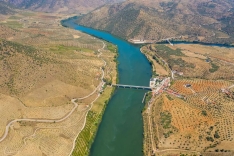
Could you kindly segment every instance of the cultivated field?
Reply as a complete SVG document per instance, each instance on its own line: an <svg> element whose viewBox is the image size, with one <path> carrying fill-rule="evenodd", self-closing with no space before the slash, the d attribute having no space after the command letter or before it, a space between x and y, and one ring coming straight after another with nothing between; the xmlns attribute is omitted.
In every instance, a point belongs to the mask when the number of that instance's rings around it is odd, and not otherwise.
<svg viewBox="0 0 234 156"><path fill-rule="evenodd" d="M166 45L151 45L144 47L145 51L153 57L155 61L162 65L166 69L167 66L173 71L175 72L175 77L180 78L190 78L213 79L217 79L234 80L234 48L223 48L206 46L198 45L191 45L176 45L172 46ZM157 68L156 71L157 73Z"/></svg>
<svg viewBox="0 0 234 156"><path fill-rule="evenodd" d="M94 122L98 123L106 103L112 92L111 88L105 89L100 86L101 80L104 73L104 81L109 82L116 82L116 47L97 39L74 30L62 27L59 21L66 16L54 14L54 15L43 13L24 12L11 16L5 16L0 18L4 19L0 23L0 99L1 120L0 121L0 155L15 155L19 156L32 155L52 156L57 155L68 155L72 152L76 137L84 127L87 113L88 113L87 122L88 123L89 115L88 111L92 106L92 112L99 108L96 113L98 117ZM2 138L6 132L5 128L9 123L16 119L31 119L36 121L21 121L13 122L10 126L8 135L3 140ZM74 98L78 99L73 102L71 100ZM91 138L86 139L89 143ZM96 129L92 128L94 134ZM104 93L99 96L104 90Z"/></svg>
<svg viewBox="0 0 234 156"><path fill-rule="evenodd" d="M152 96L152 102L143 113L144 123L144 151L145 155L192 155L190 156L199 155L209 156L218 155L218 156L225 155L234 155L234 151L233 147L234 143L234 117L233 113L234 101L233 62L232 55L234 49L200 46L202 45L176 45L172 47L163 45L155 45L153 46L143 47L149 51L165 69L168 65L172 71L176 71L174 79L171 84L170 89L178 93L182 98L176 97L170 94L164 93ZM228 55L223 55L224 53Z"/></svg>

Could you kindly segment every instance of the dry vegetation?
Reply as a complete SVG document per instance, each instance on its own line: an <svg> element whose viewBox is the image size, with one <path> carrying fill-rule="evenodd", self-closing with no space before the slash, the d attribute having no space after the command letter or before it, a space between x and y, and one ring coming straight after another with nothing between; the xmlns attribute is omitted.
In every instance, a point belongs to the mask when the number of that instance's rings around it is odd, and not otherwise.
<svg viewBox="0 0 234 156"><path fill-rule="evenodd" d="M42 0L0 0L6 2L9 4L18 8L27 9L34 11L46 12L55 13L53 12L60 13L70 13L68 14L75 13L75 14L82 13L86 13L94 9L107 3L112 3L122 1L120 0L88 0L90 1L82 0L59 0L61 1L48 0L46 1ZM6 12L9 12L5 7L3 11L0 11L4 13ZM0 3L0 7L2 10L1 1Z"/></svg>
<svg viewBox="0 0 234 156"><path fill-rule="evenodd" d="M215 79L234 80L234 48L223 48L206 46L198 45L189 45L185 44L170 46L159 44L151 45L144 47L146 53L150 54L154 59L156 61L160 63L166 70L168 66L172 71L176 71L175 76L178 78L194 78L211 79ZM178 74L182 72L182 75ZM156 71L157 73L157 68Z"/></svg>
<svg viewBox="0 0 234 156"><path fill-rule="evenodd" d="M145 155L192 155L190 156L199 155L209 156L212 155L233 155L234 151L233 147L234 143L234 120L233 110L234 103L233 84L233 72L234 66L233 55L234 49L196 45L176 45L172 47L163 45L151 45L144 48L146 53L151 54L162 66L166 68L166 61L171 69L179 72L183 72L183 75L175 74L175 78L170 88L184 97L181 99L165 93L154 97L150 107L145 110L143 114L144 120L144 137L144 151ZM211 64L217 65L217 67Z"/></svg>
<svg viewBox="0 0 234 156"><path fill-rule="evenodd" d="M189 41L197 41L213 43L234 43L233 24L232 26L234 12L233 8L234 4L232 0L219 1L215 0L156 0L128 0L121 3L110 5L106 5L91 12L78 19L78 22L83 25L100 29L111 32L111 33L126 39L141 39L152 41L159 41L163 39L174 37Z"/></svg>
<svg viewBox="0 0 234 156"><path fill-rule="evenodd" d="M156 76L157 75L164 76L168 76L169 74L169 70L165 67L162 65L160 64L162 64L159 59L158 60L154 54L154 52L145 47L142 47L141 51L143 52L143 53L147 58L150 62L152 66L153 70L153 74Z"/></svg>
<svg viewBox="0 0 234 156"><path fill-rule="evenodd" d="M70 99L83 97L93 92L100 83L102 73L101 69L104 65L103 58L107 63L105 70L105 80L109 82L116 81L116 64L115 60L116 54L116 47L110 45L102 51L101 59L98 56L98 49L102 49L103 43L99 40L74 30L62 27L59 22L64 17L59 15L49 15L44 13L22 12L13 16L5 16L0 24L0 105L1 114L0 129L0 137L4 134L5 128L8 123L15 119L29 118L34 119L60 119L67 115L74 107ZM26 155L67 155L71 152L74 141L83 127L87 112L91 106L92 101L96 100L99 90L87 99L77 101L78 105L77 109L65 120L61 122L48 123L26 122L18 122L13 124L6 139L0 143L0 155L15 155L19 156ZM92 110L101 105L96 113L99 118L94 122L98 123L106 103L105 102L111 95L111 88L107 88L95 104ZM96 129L92 129L94 134ZM89 142L91 138L89 138L86 142Z"/></svg>

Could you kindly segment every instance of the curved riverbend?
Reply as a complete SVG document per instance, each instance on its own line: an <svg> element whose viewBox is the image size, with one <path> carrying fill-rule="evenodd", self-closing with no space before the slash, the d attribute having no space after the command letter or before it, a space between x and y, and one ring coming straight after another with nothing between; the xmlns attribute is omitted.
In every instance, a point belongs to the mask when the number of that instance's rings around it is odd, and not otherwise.
<svg viewBox="0 0 234 156"><path fill-rule="evenodd" d="M143 122L141 112L144 106L141 102L144 95L146 91L141 90L127 89L116 89L115 93L111 99L108 104L100 125L95 139L90 152L90 156L142 156L143 154L142 150L143 146ZM140 51L140 47L129 43L108 33L80 26L74 23L72 19L64 21L63 22L65 25L88 34L101 38L118 46L118 61L119 83L123 84L145 86L149 86L149 80L152 74L151 71L151 67L148 60L146 58Z"/></svg>

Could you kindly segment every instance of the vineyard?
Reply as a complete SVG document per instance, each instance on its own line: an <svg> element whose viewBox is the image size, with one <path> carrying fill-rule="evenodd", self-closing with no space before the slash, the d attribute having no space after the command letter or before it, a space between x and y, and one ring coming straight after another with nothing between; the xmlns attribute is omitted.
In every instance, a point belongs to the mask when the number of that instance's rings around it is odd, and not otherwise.
<svg viewBox="0 0 234 156"><path fill-rule="evenodd" d="M77 139L76 140L76 144L72 154L74 156L80 156L80 155L84 156L89 155L89 152L91 145L93 142L97 129L101 121L102 116L104 112L106 105L107 104L111 94L112 90L109 86L105 92L104 90L103 97L95 102L93 107L92 108L88 113L85 126L83 130L80 133ZM103 102L104 101L106 102Z"/></svg>

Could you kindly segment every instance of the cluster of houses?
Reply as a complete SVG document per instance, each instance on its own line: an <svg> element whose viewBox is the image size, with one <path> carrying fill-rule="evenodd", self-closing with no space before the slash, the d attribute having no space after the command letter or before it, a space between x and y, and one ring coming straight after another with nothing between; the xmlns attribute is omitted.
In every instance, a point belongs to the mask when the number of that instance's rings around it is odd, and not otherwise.
<svg viewBox="0 0 234 156"><path fill-rule="evenodd" d="M163 77L155 77L157 78L152 78L150 79L150 83L149 85L151 89L152 87L152 89L155 94L162 93L166 87L167 88L169 85L170 87L170 77L165 78Z"/></svg>
<svg viewBox="0 0 234 156"><path fill-rule="evenodd" d="M157 95L158 94L162 94L160 93L166 92L171 95L181 98L185 98L183 96L176 92L168 88L170 85L170 77L157 77L155 78L151 78L150 81L150 88L152 88L153 94ZM189 88L189 84L185 84L188 85Z"/></svg>
<svg viewBox="0 0 234 156"><path fill-rule="evenodd" d="M162 82L162 79L158 78L151 78L150 81L150 85L148 85L152 88L154 88Z"/></svg>

